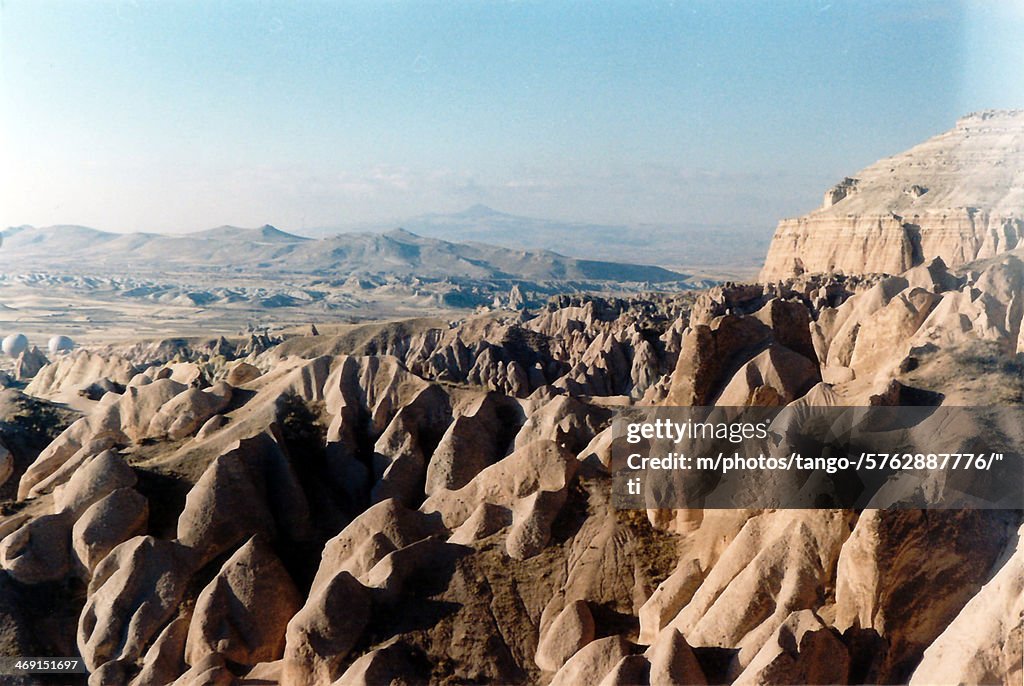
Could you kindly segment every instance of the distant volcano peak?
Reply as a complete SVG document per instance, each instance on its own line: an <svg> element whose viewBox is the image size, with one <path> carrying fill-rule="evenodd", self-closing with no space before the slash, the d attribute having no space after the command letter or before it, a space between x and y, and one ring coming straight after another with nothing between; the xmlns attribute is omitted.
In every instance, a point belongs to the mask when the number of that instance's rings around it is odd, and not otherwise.
<svg viewBox="0 0 1024 686"><path fill-rule="evenodd" d="M503 213L483 204L477 203L456 214L457 216L471 218L482 218L503 215Z"/></svg>
<svg viewBox="0 0 1024 686"><path fill-rule="evenodd" d="M264 224L258 228L250 229L227 225L191 234L195 237L200 238L217 240L235 238L265 242L295 242L304 241L308 239L283 231L269 224Z"/></svg>

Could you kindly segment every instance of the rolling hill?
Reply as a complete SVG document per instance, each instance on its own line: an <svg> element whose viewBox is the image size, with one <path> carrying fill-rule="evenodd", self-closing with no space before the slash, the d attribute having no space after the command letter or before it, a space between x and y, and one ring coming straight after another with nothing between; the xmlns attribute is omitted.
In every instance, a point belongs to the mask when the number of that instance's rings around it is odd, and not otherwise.
<svg viewBox="0 0 1024 686"><path fill-rule="evenodd" d="M317 240L293 235L268 225L254 229L223 227L188 234L172 235L143 233L115 234L80 226L18 227L4 231L3 256L21 269L129 270L251 270L324 276L395 276L437 280L457 278L544 281L610 281L662 283L685 281L689 276L659 267L572 258L547 250L517 250L480 243L459 243L420 236L399 228L385 233L345 233Z"/></svg>

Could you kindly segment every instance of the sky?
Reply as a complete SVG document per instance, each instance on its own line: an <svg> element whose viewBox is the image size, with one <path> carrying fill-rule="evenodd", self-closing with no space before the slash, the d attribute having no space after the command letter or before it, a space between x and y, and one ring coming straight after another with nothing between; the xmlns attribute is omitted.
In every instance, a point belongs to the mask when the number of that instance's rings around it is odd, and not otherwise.
<svg viewBox="0 0 1024 686"><path fill-rule="evenodd" d="M113 231L191 231L219 225L257 226L267 223L289 230L397 220L423 213L454 212L479 203L513 214L594 223L764 226L817 207L826 187L858 169L952 127L958 116L984 108L1024 107L1024 2L903 2L803 0L677 2L592 0L588 2L340 2L0 0L0 226L78 224Z"/></svg>

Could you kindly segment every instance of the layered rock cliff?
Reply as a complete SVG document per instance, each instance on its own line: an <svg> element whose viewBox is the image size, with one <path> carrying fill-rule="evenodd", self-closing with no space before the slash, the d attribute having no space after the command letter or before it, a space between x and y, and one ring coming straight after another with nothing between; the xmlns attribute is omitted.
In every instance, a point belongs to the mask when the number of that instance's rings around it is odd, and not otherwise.
<svg viewBox="0 0 1024 686"><path fill-rule="evenodd" d="M950 268L1017 248L1024 238L1024 110L987 111L964 116L951 130L895 156L881 160L827 190L822 207L806 215L780 221L760 277L762 281L779 280L805 273L829 272L897 274L939 256Z"/></svg>

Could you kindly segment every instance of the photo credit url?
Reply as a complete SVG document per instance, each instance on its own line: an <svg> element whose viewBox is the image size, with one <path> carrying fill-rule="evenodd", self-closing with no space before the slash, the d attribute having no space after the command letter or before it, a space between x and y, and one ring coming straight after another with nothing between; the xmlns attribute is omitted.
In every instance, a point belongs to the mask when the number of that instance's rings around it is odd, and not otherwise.
<svg viewBox="0 0 1024 686"><path fill-rule="evenodd" d="M611 460L614 504L621 509L684 508L834 508L1019 509L1024 507L1024 471L1022 467L1024 407L789 407L779 408L731 407L681 407L631 408L622 412L614 421Z"/></svg>

